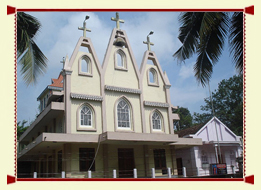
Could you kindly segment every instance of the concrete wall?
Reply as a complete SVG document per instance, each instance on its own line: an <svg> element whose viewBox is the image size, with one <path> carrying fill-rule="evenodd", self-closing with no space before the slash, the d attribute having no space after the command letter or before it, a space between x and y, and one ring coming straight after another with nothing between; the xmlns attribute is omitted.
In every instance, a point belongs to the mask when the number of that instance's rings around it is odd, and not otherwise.
<svg viewBox="0 0 261 190"><path fill-rule="evenodd" d="M101 95L100 82L100 76L98 72L98 69L95 62L92 54L83 52L78 52L71 69L72 69L71 82L71 92L75 93L91 95L96 95L100 96ZM92 72L92 76L79 75L79 62L80 58L84 55L86 55L90 58L91 62Z"/></svg>
<svg viewBox="0 0 261 190"><path fill-rule="evenodd" d="M117 100L123 96L128 100L131 106L132 111L131 122L132 129L128 131L134 131L137 133L142 133L142 128L141 113L140 102L140 98L139 94L134 94L118 92L110 91L106 91L105 94L106 102L106 106L107 126L107 131L112 131L119 130L116 128L116 124L115 117L117 113L116 110L116 104ZM127 131L129 130L125 130L123 131Z"/></svg>
<svg viewBox="0 0 261 190"><path fill-rule="evenodd" d="M78 134L98 134L102 133L102 113L101 102L96 101L82 100L71 99L71 133L73 134L77 133ZM78 122L80 122L80 118L78 118L77 117L77 111L79 111L78 109L83 103L87 103L87 104L91 105L94 110L95 114L94 115L93 120L96 130L97 131L88 131L88 128L86 128L86 131L82 130L77 130L77 119L78 119Z"/></svg>
<svg viewBox="0 0 261 190"><path fill-rule="evenodd" d="M143 81L143 93L144 101L162 102L165 103L166 101L166 94L164 86L164 83L162 78L157 67L154 65L152 65L146 64L145 72L142 79ZM158 86L150 86L148 83L148 71L150 68L154 68L156 70L157 74L158 82Z"/></svg>
<svg viewBox="0 0 261 190"><path fill-rule="evenodd" d="M114 46L112 46L111 53L108 61L108 65L106 69L104 77L105 81L105 85L109 85L113 86L130 88L137 89L139 88L139 83L138 78L136 75L132 60L131 59L129 52L127 48L120 48L125 54L126 56L127 66L127 70L123 70L115 69L115 52L119 49L118 47Z"/></svg>

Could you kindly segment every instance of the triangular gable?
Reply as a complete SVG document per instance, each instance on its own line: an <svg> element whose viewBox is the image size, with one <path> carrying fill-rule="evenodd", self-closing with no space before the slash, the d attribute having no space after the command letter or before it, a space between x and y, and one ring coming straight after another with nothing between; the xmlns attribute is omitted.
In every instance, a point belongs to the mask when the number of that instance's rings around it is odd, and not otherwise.
<svg viewBox="0 0 261 190"><path fill-rule="evenodd" d="M71 70L72 68L72 66L75 61L76 56L79 51L79 49L81 46L89 48L88 49L90 54L92 54L93 58L99 73L101 76L101 66L96 53L94 49L94 47L92 43L90 38L84 37L80 37L75 48L69 61L65 61L64 69L67 70Z"/></svg>
<svg viewBox="0 0 261 190"><path fill-rule="evenodd" d="M166 73L164 74L157 58L155 54L155 52L147 50L144 54L140 69L141 76L143 76L145 74L146 66L148 60L151 60L155 66L156 66L163 81L165 86L169 86L170 87L171 85L169 81Z"/></svg>
<svg viewBox="0 0 261 190"><path fill-rule="evenodd" d="M234 138L234 140L237 140L238 136L234 133L224 124L218 119L219 118L213 117L212 119L205 124L202 128L197 131L193 137L199 137L199 135L202 139L202 136L207 135L208 142L209 141L215 140L215 139L211 139L211 137L215 136L216 139L216 131L216 130L214 126L215 125L211 126L212 123L213 122L217 122L215 123L219 125L216 125L219 138L219 141L226 141L229 135L230 136ZM222 130L222 128L223 126L224 130ZM210 126L213 128L209 128ZM202 140L207 140L205 139L204 139ZM215 134L213 134L214 132ZM228 134L225 134L226 133Z"/></svg>
<svg viewBox="0 0 261 190"><path fill-rule="evenodd" d="M135 72L136 75L139 82L140 76L140 75L135 58L129 42L126 32L123 30L119 30L121 29L114 28L111 34L110 38L106 51L105 57L103 61L102 67L103 71L103 75L105 74L106 70L107 67L109 63L109 59L112 53L112 49L115 38L116 34L117 36L117 31L120 32L120 37L123 38L126 43L125 46L128 50L129 56L130 54L131 61L133 65Z"/></svg>

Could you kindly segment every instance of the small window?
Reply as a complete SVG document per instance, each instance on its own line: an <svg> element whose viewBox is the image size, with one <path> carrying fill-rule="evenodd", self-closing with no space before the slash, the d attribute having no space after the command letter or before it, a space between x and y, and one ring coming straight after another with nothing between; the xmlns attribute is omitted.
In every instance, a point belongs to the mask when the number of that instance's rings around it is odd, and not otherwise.
<svg viewBox="0 0 261 190"><path fill-rule="evenodd" d="M202 167L204 164L208 164L208 159L206 154L203 150L202 153L201 157Z"/></svg>
<svg viewBox="0 0 261 190"><path fill-rule="evenodd" d="M80 171L89 171L87 170L95 171L95 163L94 159L95 155L95 149L93 148L79 148L79 165Z"/></svg>
<svg viewBox="0 0 261 190"><path fill-rule="evenodd" d="M85 57L81 60L81 72L88 73L90 73L90 64L89 60Z"/></svg>
<svg viewBox="0 0 261 190"><path fill-rule="evenodd" d="M148 71L148 81L149 85L156 86L158 86L158 77L157 72L154 68L150 68Z"/></svg>
<svg viewBox="0 0 261 190"><path fill-rule="evenodd" d="M83 55L79 60L79 66L78 64L79 70L79 75L90 76L92 76L92 67L91 60L87 55Z"/></svg>
<svg viewBox="0 0 261 190"><path fill-rule="evenodd" d="M153 130L161 130L161 124L162 126L161 118L160 114L156 111L155 111L152 116L152 120Z"/></svg>
<svg viewBox="0 0 261 190"><path fill-rule="evenodd" d="M81 117L80 119L81 121L81 126L91 127L92 125L92 113L91 109L87 106L84 106L81 110L81 115L80 113Z"/></svg>
<svg viewBox="0 0 261 190"><path fill-rule="evenodd" d="M115 53L115 68L121 70L127 70L126 56L124 52L120 49L118 49Z"/></svg>

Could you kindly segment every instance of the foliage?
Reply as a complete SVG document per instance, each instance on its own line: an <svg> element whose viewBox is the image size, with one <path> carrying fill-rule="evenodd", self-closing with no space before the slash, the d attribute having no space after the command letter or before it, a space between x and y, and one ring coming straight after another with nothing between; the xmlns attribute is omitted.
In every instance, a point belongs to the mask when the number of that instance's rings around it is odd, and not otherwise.
<svg viewBox="0 0 261 190"><path fill-rule="evenodd" d="M31 84L35 84L37 81L37 77L40 75L38 74L42 74L46 71L47 65L46 63L47 59L40 49L34 41L35 37L41 26L40 22L34 17L30 15L23 12L18 12L17 15L17 50L19 63L21 66L21 72L24 80L27 85Z"/></svg>
<svg viewBox="0 0 261 190"><path fill-rule="evenodd" d="M17 139L21 138L20 137L25 131L29 126L25 126L25 124L28 122L24 120L23 120L21 124L20 120L17 124Z"/></svg>
<svg viewBox="0 0 261 190"><path fill-rule="evenodd" d="M227 80L226 79L222 80L218 85L218 89L212 92L212 97L215 116L229 128L237 135L243 135L243 75L235 75ZM212 116L212 106L210 98L204 98L205 106L201 106L201 110L208 112L203 114L195 113L194 112L193 119L194 123L208 121Z"/></svg>
<svg viewBox="0 0 261 190"><path fill-rule="evenodd" d="M177 130L180 130L185 129L191 127L192 123L192 117L190 111L189 112L188 108L180 107L178 109L173 111L173 113L175 113L179 114L180 120L175 122L174 125Z"/></svg>
<svg viewBox="0 0 261 190"><path fill-rule="evenodd" d="M182 46L174 53L173 57L178 59L178 63L184 62L187 59L191 58L195 54L197 54L197 58L196 62L194 66L195 76L198 82L204 87L209 81L211 77L213 71L213 67L218 61L223 49L226 38L230 46L230 52L233 56L233 61L240 74L243 70L243 12L237 12L233 14L225 12L185 12L180 14L179 21L181 25L179 32L180 32L178 37L182 44Z"/></svg>

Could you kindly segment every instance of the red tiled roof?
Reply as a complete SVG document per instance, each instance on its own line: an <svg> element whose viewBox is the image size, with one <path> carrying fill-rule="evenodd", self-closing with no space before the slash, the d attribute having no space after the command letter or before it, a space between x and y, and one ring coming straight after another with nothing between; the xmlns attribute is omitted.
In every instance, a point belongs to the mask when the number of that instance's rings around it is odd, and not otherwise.
<svg viewBox="0 0 261 190"><path fill-rule="evenodd" d="M176 131L175 134L178 134L179 137L183 137L190 134L195 134L206 124L199 124L197 125L196 125L192 127L184 129L185 130Z"/></svg>
<svg viewBox="0 0 261 190"><path fill-rule="evenodd" d="M61 73L60 73L58 77L58 79L52 79L53 83L50 85L48 86L58 87L63 88L63 84L62 80L63 82L63 77Z"/></svg>

